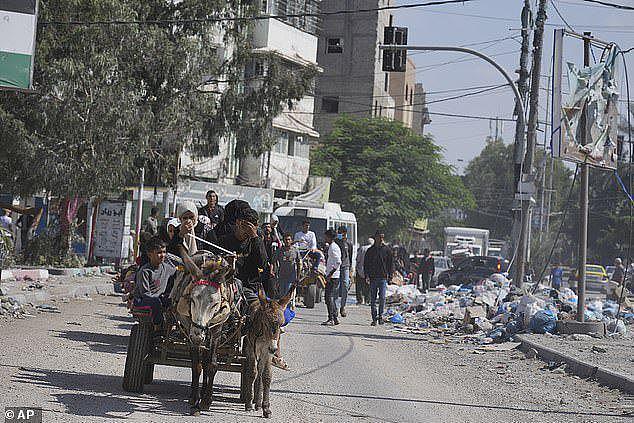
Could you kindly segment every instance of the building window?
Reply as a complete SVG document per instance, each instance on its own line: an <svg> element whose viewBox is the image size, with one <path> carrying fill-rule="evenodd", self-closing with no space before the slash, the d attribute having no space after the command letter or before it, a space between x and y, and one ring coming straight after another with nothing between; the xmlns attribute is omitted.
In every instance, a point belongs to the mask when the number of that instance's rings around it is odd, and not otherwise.
<svg viewBox="0 0 634 423"><path fill-rule="evenodd" d="M387 92L389 88L389 75L386 71L385 75L384 84L384 88L385 92Z"/></svg>
<svg viewBox="0 0 634 423"><path fill-rule="evenodd" d="M339 99L336 97L324 97L322 100L322 111L328 113L338 113L339 111Z"/></svg>
<svg viewBox="0 0 634 423"><path fill-rule="evenodd" d="M295 140L294 156L307 159L309 158L310 150L309 142L307 138L303 136L297 136Z"/></svg>
<svg viewBox="0 0 634 423"><path fill-rule="evenodd" d="M343 40L340 38L327 38L326 53L331 54L338 54L343 53Z"/></svg>
<svg viewBox="0 0 634 423"><path fill-rule="evenodd" d="M290 156L294 156L295 154L295 148L296 140L297 136L294 134L288 134L288 138L287 155Z"/></svg>
<svg viewBox="0 0 634 423"><path fill-rule="evenodd" d="M287 154L289 141L287 132L279 131L278 134L278 140L276 144L274 145L273 152L281 154Z"/></svg>

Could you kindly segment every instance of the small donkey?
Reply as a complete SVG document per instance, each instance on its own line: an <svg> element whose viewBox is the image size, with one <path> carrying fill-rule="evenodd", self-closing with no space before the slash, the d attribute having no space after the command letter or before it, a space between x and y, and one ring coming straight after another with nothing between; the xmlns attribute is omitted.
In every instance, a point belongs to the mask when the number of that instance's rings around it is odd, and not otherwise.
<svg viewBox="0 0 634 423"><path fill-rule="evenodd" d="M295 287L293 286L285 296L278 301L269 301L261 287L258 293L259 301L251 304L251 327L245 338L243 347L246 357L246 386L245 411L252 411L254 399L256 411L262 408L264 418L271 418L270 401L270 386L272 378L272 355L277 353L280 328L285 322L284 311L294 295Z"/></svg>

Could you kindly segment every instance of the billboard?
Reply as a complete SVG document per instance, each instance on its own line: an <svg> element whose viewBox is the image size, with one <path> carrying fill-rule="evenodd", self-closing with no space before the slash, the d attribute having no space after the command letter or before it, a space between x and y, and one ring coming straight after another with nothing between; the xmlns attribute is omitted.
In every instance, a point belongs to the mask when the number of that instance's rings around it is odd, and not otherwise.
<svg viewBox="0 0 634 423"><path fill-rule="evenodd" d="M619 115L618 106L619 95L616 80L616 60L618 56L618 47L614 44L606 45L601 60L592 66L580 67L570 62L566 63L567 84L563 83L564 68L563 63L563 46L564 30L555 30L553 78L553 129L551 143L553 157L559 157L570 162L583 163L600 168L614 170L617 166L617 139Z"/></svg>
<svg viewBox="0 0 634 423"><path fill-rule="evenodd" d="M32 80L37 22L37 0L0 0L0 49L0 89L27 90L32 90Z"/></svg>

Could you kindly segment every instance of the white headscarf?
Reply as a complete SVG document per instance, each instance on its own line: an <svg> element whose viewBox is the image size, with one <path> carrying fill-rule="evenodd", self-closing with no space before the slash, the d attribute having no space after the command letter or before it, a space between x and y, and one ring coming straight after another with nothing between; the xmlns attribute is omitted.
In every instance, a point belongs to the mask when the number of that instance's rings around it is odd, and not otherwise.
<svg viewBox="0 0 634 423"><path fill-rule="evenodd" d="M198 222L198 210L194 202L190 201L184 201L179 203L177 209L177 214L178 218L182 220L183 215L188 212L192 212L194 216L194 226L189 234L184 235L184 245L189 255L194 255L198 251L196 242L194 229Z"/></svg>

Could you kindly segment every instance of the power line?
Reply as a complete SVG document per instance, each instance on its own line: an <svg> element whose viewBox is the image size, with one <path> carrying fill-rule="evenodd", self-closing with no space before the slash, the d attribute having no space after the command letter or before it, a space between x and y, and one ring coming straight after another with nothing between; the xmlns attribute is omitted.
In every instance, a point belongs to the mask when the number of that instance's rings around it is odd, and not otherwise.
<svg viewBox="0 0 634 423"><path fill-rule="evenodd" d="M551 5L552 5L556 12L559 17L567 27L569 30L575 32L574 28L568 23L559 10L554 0L550 0Z"/></svg>
<svg viewBox="0 0 634 423"><path fill-rule="evenodd" d="M451 64L467 62L482 60L479 58L465 58L463 59L458 59L450 61L429 65L416 70L416 73L427 71L440 67L445 66ZM519 52L519 50L514 50L491 55L489 57L499 57L504 55L515 54Z"/></svg>
<svg viewBox="0 0 634 423"><path fill-rule="evenodd" d="M627 6L609 2L598 0L581 0L581 1L589 3L594 3L619 9L624 10L629 10L634 11L634 6Z"/></svg>
<svg viewBox="0 0 634 423"><path fill-rule="evenodd" d="M439 0L429 2L404 5L385 6L373 8L346 10L342 10L330 12L324 12L302 13L277 15L237 16L232 16L186 19L146 20L112 20L106 21L102 20L98 21L41 21L40 24L45 25L63 25L82 26L105 25L145 25L168 24L205 23L236 22L252 21L272 19L276 19L285 20L290 18L313 17L323 17L327 16L357 14L390 10L410 9L414 8L471 2L476 0Z"/></svg>

